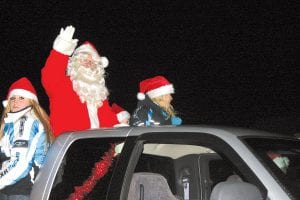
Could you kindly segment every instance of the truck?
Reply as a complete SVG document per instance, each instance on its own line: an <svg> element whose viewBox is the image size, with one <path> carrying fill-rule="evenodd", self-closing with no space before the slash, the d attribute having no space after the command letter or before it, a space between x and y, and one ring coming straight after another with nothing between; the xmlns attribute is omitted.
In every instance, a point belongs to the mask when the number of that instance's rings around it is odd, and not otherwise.
<svg viewBox="0 0 300 200"><path fill-rule="evenodd" d="M291 136L257 130L233 127L198 125L187 125L183 126L137 127L124 127L68 132L59 136L52 145L47 155L45 164L40 170L34 183L30 198L32 200L72 199L135 200L172 200L220 200L237 199L292 200L300 199L300 140Z"/></svg>

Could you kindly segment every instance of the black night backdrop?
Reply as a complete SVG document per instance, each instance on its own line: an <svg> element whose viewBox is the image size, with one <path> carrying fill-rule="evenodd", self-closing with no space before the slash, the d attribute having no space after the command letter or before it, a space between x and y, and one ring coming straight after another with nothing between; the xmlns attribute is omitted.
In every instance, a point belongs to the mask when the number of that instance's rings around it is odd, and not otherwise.
<svg viewBox="0 0 300 200"><path fill-rule="evenodd" d="M87 40L95 44L101 54L108 57L110 63L107 69L107 85L110 90L110 101L119 103L131 113L135 107L137 102L138 83L143 79L157 75L165 75L174 84L176 92L174 96L173 104L186 124L209 124L248 127L293 134L299 131L299 44L299 29L300 21L299 2L286 0L237 2L225 1L189 1L163 0L141 1L103 1L99 0L79 1L40 1L34 0L25 2L0 0L1 75L0 98L4 99L10 84L22 76L27 76L35 86L42 106L48 110L48 100L40 81L40 71L52 47L53 42L61 27L72 25L76 28L75 37L79 39L79 44Z"/></svg>

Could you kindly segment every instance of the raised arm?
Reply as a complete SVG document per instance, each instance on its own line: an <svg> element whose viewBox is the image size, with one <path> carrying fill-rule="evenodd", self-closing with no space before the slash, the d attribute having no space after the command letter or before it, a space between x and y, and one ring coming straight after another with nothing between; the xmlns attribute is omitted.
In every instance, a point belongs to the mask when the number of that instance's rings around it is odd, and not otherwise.
<svg viewBox="0 0 300 200"><path fill-rule="evenodd" d="M72 26L67 26L65 29L61 28L60 32L56 38L53 44L53 48L50 53L47 59L41 75L42 79L42 83L48 95L51 96L54 91L62 84L66 81L67 77L66 76L66 71L69 57L73 52L77 45L79 39L73 39L73 36L76 29Z"/></svg>

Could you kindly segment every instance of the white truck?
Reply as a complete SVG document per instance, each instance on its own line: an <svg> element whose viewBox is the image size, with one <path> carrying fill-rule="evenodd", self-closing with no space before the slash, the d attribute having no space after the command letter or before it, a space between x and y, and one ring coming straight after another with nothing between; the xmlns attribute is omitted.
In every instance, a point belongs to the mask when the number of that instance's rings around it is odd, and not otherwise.
<svg viewBox="0 0 300 200"><path fill-rule="evenodd" d="M300 199L300 140L289 136L238 128L210 126L167 126L165 127L125 127L110 129L100 129L66 133L58 137L48 153L46 162L35 181L30 200L66 199L128 200L167 200L171 199L194 200L256 200L260 199L269 200L293 200Z"/></svg>

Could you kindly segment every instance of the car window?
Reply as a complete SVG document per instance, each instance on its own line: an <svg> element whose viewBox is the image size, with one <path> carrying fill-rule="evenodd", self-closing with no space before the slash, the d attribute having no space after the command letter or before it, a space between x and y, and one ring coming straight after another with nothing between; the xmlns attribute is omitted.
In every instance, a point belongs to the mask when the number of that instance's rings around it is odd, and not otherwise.
<svg viewBox="0 0 300 200"><path fill-rule="evenodd" d="M56 176L49 199L66 199L72 195L74 196L83 194L88 199L105 199L106 194L114 168L115 164L117 161L118 157L110 157L112 156L107 154L114 149L114 145L123 142L123 140L112 138L94 138L90 139L84 139L78 140L71 144L66 153ZM97 177L96 181L93 180Z"/></svg>
<svg viewBox="0 0 300 200"><path fill-rule="evenodd" d="M261 161L265 164L267 168L270 172L288 193L292 195L295 199L300 199L300 140L285 139L277 138L242 138L251 148Z"/></svg>
<svg viewBox="0 0 300 200"><path fill-rule="evenodd" d="M209 200L211 192L214 186L220 182L226 181L229 176L236 175L243 181L247 181L243 175L235 166L231 161L226 158L223 153L219 153L209 147L200 145L161 143L145 143L143 146L143 150L134 169L134 177L131 184L128 196L128 200L133 198L140 199L135 195L142 195L146 198L150 195L158 194L166 199L196 199ZM153 178L159 175L163 177L164 183L158 183L159 181ZM159 197L154 196L150 196L150 199L156 199ZM150 185L153 180L154 184ZM151 187L155 191L151 191Z"/></svg>

